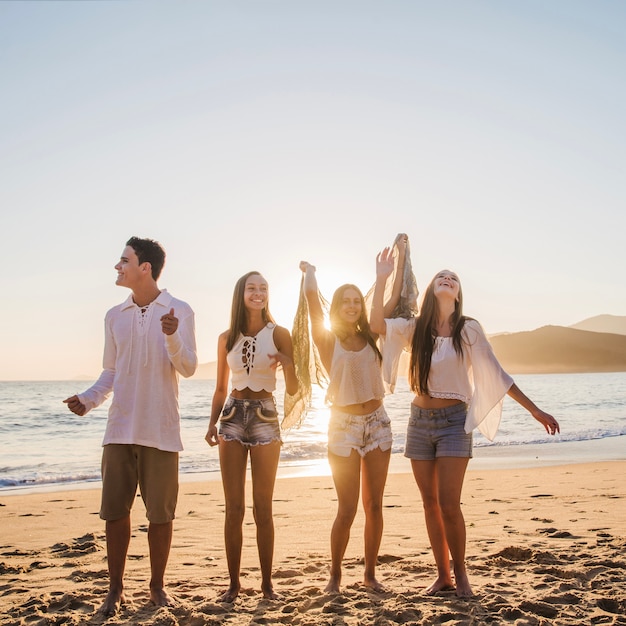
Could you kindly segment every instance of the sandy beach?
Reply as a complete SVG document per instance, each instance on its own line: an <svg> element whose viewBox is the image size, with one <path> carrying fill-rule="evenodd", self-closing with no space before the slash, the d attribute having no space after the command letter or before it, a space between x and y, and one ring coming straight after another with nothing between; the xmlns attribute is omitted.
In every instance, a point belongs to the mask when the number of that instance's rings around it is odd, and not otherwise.
<svg viewBox="0 0 626 626"><path fill-rule="evenodd" d="M388 624L500 624L537 625L626 624L626 460L519 469L469 470L462 498L468 530L468 569L476 596L464 601L447 591L431 598L423 593L435 573L426 535L418 490L410 473L390 473L385 498L385 530L381 548L378 575L389 591L377 595L362 587L362 513L358 514L346 556L342 594L324 594L329 562L329 534L336 503L330 476L278 478L275 494L276 549L274 581L282 600L270 601L262 599L251 509L246 513L241 596L231 605L216 601L228 583L222 533L223 497L220 481L182 482L167 582L168 590L177 602L173 608L156 608L147 601L149 568L144 510L140 499L135 507L126 578L127 602L116 616L106 619L96 613L107 591L107 577L103 521L98 518L99 492L97 488L0 496L0 623L7 626L50 624L143 624L199 626L205 624L383 625Z"/></svg>

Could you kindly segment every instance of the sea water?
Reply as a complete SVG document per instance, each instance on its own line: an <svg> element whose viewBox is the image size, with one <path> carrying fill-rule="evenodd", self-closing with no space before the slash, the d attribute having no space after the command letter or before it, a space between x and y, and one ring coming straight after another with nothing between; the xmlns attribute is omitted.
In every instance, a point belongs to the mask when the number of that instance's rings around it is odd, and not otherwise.
<svg viewBox="0 0 626 626"><path fill-rule="evenodd" d="M8 493L36 488L62 489L100 481L101 446L110 400L82 418L72 414L61 400L88 387L90 383L79 381L27 382L0 382L0 492ZM594 373L583 374L516 375L516 383L539 407L555 416L561 425L561 434L551 437L529 414L510 398L505 398L502 422L495 441L491 443L476 431L474 436L475 458L491 454L513 458L528 454L528 450L553 450L577 442L595 442L597 450L608 449L615 441L626 441L626 373ZM212 478L219 477L218 450L204 441L210 414L210 404L215 385L214 380L182 379L180 383L181 426L184 449L180 456L180 471L183 479L205 476ZM284 432L280 466L282 473L328 474L326 443L329 411L324 402L324 390L315 387L310 411L301 427ZM394 432L392 458L402 458L409 407L412 397L406 378L399 378L395 393L386 397L385 404ZM276 394L277 405L282 408L282 386L280 382Z"/></svg>

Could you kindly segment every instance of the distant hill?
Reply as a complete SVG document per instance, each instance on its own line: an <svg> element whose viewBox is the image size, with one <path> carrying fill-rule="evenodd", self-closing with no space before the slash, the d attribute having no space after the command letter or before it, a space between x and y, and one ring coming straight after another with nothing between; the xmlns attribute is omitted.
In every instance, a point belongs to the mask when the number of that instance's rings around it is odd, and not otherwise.
<svg viewBox="0 0 626 626"><path fill-rule="evenodd" d="M203 379L215 379L217 370L217 362L213 361L215 362L210 362L199 364L196 372L193 377Z"/></svg>
<svg viewBox="0 0 626 626"><path fill-rule="evenodd" d="M626 316L618 316L605 314L589 318L572 325L569 327L576 329L597 332L626 335Z"/></svg>
<svg viewBox="0 0 626 626"><path fill-rule="evenodd" d="M571 327L547 326L531 331L496 334L488 337L497 357L506 371L512 374L521 373L619 372L626 371L626 317L601 315L581 322ZM216 379L216 361L199 365L194 378ZM399 371L402 375L406 375L408 364L408 355L403 353ZM614 329L623 328L623 332L604 332L599 330L607 324ZM579 325L586 325L588 329L578 329Z"/></svg>
<svg viewBox="0 0 626 626"><path fill-rule="evenodd" d="M489 338L496 355L503 366L510 373L559 373L582 372L609 372L626 371L626 335L620 334L580 330L574 328L555 326L546 326L532 331L497 335Z"/></svg>

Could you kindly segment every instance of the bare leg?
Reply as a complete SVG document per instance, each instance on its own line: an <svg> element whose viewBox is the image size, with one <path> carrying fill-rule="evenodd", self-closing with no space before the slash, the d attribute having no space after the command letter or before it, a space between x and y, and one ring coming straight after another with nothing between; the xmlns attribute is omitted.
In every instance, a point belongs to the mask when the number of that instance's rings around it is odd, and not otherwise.
<svg viewBox="0 0 626 626"><path fill-rule="evenodd" d="M349 457L342 457L329 452L328 455L338 500L338 508L331 532L331 562L330 579L324 591L338 593L340 590L342 561L349 541L351 527L358 507L361 457L353 449Z"/></svg>
<svg viewBox="0 0 626 626"><path fill-rule="evenodd" d="M114 615L125 600L123 590L123 580L126 560L131 533L130 515L118 520L106 521L106 542L109 577L109 592L98 612L108 617Z"/></svg>
<svg viewBox="0 0 626 626"><path fill-rule="evenodd" d="M170 606L172 603L171 599L167 594L164 588L164 575L169 556L172 539L173 525L172 521L161 524L149 523L148 536L151 570L150 594L151 601L157 606Z"/></svg>
<svg viewBox="0 0 626 626"><path fill-rule="evenodd" d="M245 485L248 451L241 443L234 441L225 441L220 438L219 451L221 473L225 499L225 518L224 529L225 545L230 582L229 589L218 599L222 602L232 603L237 597L241 588L240 581L240 569L243 539L243 533L242 528L245 511Z"/></svg>
<svg viewBox="0 0 626 626"><path fill-rule="evenodd" d="M451 575L450 568L449 550L439 503L439 485L437 470L437 465L435 460L430 461L412 460L411 463L414 476L422 497L426 525L430 543L438 573L437 579L426 589L426 594L433 594L439 591L453 589L454 585Z"/></svg>
<svg viewBox="0 0 626 626"><path fill-rule="evenodd" d="M250 449L253 496L253 510L257 533L257 545L262 577L261 589L264 597L270 599L278 599L278 595L273 591L272 576L272 571L274 547L273 494L280 453L280 443L276 441L269 444L255 446Z"/></svg>
<svg viewBox="0 0 626 626"><path fill-rule="evenodd" d="M456 595L460 597L471 597L473 593L467 575L465 561L466 539L466 527L461 508L461 495L464 478L469 458L441 457L437 461L437 470L439 481L439 500L447 542L453 563L456 586Z"/></svg>
<svg viewBox="0 0 626 626"><path fill-rule="evenodd" d="M391 453L391 449L386 451L376 448L366 454L362 461L362 495L365 517L364 541L365 545L365 562L364 585L378 592L386 591L384 587L375 577L375 572L383 530L383 496Z"/></svg>

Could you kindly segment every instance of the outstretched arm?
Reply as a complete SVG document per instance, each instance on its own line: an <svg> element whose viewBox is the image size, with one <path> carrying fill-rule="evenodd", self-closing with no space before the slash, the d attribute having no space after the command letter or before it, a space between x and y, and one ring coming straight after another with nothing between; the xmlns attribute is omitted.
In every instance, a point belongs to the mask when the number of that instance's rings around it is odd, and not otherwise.
<svg viewBox="0 0 626 626"><path fill-rule="evenodd" d="M558 431L560 434L560 428L556 419L551 415L538 408L519 388L515 383L509 389L507 393L512 398L528 411L530 412L533 417L543 425L548 434L555 435Z"/></svg>

